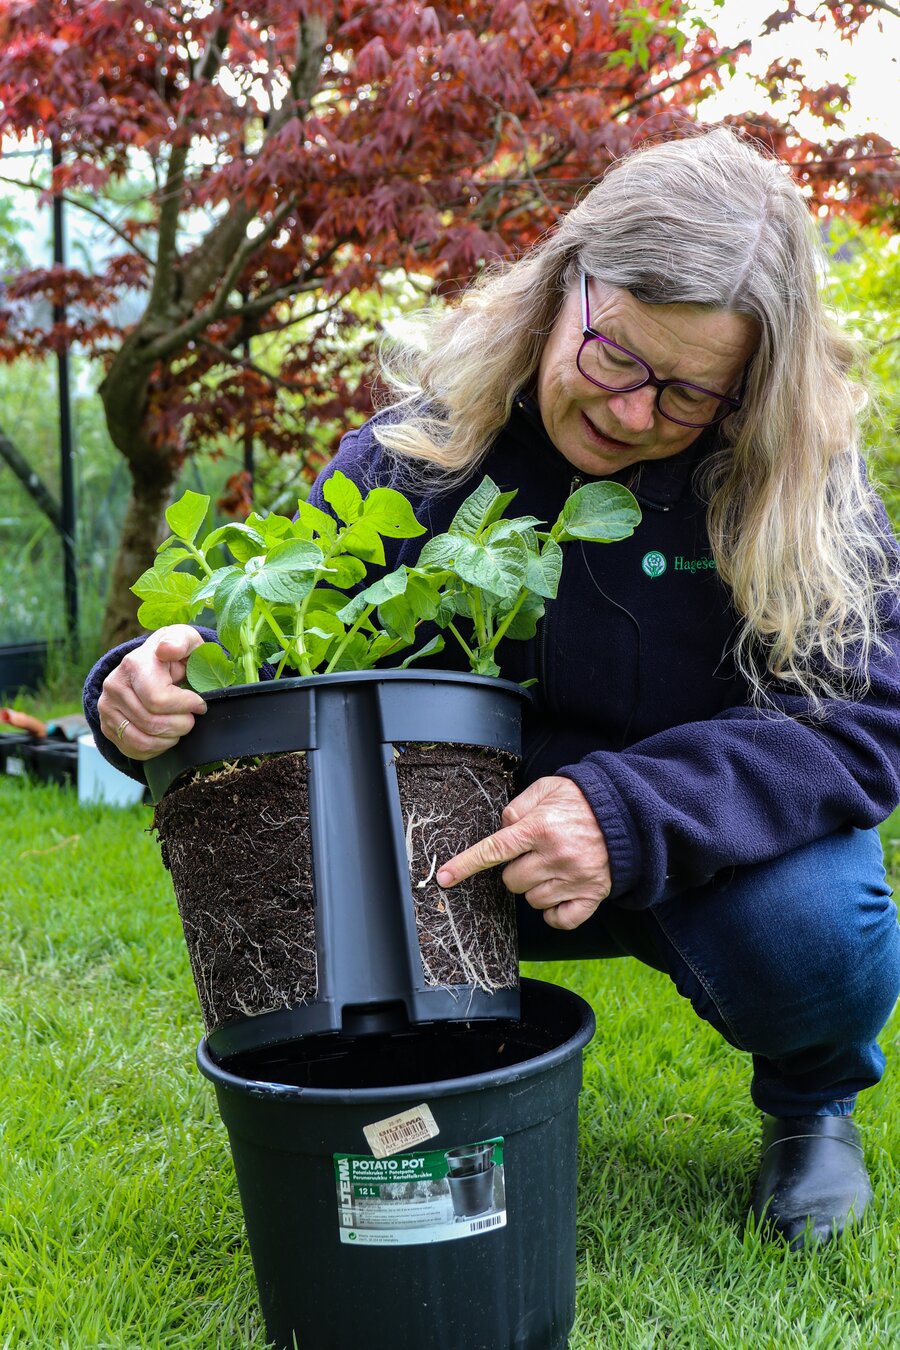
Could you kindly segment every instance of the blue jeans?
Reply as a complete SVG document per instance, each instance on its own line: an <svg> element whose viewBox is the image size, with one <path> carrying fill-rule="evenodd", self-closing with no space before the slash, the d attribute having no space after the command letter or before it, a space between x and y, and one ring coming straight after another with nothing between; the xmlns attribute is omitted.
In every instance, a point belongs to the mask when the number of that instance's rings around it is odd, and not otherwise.
<svg viewBox="0 0 900 1350"><path fill-rule="evenodd" d="M880 1081L886 1061L876 1039L891 1013L900 990L900 926L885 876L878 832L849 828L764 864L729 868L695 889L669 895L649 909L628 910L608 901L580 928L565 933L548 928L541 915L519 901L520 952L523 960L575 960L630 954L667 973L698 1014L738 1048L753 1055L752 1099L760 1110L777 1116L850 1114L859 1091Z"/></svg>

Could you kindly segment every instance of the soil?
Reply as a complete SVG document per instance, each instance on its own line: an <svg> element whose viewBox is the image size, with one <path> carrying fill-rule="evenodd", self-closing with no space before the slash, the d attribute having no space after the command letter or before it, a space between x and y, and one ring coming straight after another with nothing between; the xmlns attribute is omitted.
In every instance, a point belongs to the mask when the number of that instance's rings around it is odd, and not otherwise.
<svg viewBox="0 0 900 1350"><path fill-rule="evenodd" d="M315 997L317 983L314 902L309 834L308 775L304 752L271 757L256 765L242 765L196 778L183 787L170 791L156 806L153 824L160 838L163 863L171 871L196 986L207 1032L232 1019L302 1004Z"/></svg>
<svg viewBox="0 0 900 1350"><path fill-rule="evenodd" d="M408 744L397 746L396 766L401 807L404 820L419 945L427 985L470 985L489 991L518 986L518 954L514 899L502 883L500 867L480 873L445 891L433 879L438 866L500 828L502 809L515 793L516 758L510 755L473 746Z"/></svg>
<svg viewBox="0 0 900 1350"><path fill-rule="evenodd" d="M205 1025L208 1032L233 1019L303 1004L315 998L317 986L315 908L310 845L306 754L297 751L196 776L187 785L171 790L156 807L154 825L160 839L164 863L171 871ZM488 991L518 986L518 961L514 899L504 888L498 868L483 872L444 892L433 879L439 865L500 827L502 809L515 791L515 757L473 746L405 744L394 749L419 944L426 983L432 986L474 986Z"/></svg>

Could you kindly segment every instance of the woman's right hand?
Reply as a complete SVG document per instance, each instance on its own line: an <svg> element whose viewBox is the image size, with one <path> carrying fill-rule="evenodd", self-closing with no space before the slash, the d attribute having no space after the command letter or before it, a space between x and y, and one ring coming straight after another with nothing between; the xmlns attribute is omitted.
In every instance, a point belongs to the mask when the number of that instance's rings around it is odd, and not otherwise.
<svg viewBox="0 0 900 1350"><path fill-rule="evenodd" d="M184 623L162 628L151 634L142 645L129 652L104 681L97 706L103 735L129 758L140 761L149 760L172 748L194 725L195 716L206 712L206 703L196 691L178 687L185 676L187 657L205 640L195 629Z"/></svg>

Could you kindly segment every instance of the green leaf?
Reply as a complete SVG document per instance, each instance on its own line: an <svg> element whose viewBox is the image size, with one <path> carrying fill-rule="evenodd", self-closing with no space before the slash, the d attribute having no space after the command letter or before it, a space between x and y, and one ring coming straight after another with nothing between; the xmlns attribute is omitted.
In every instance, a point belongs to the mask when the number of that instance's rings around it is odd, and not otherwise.
<svg viewBox="0 0 900 1350"><path fill-rule="evenodd" d="M137 620L140 626L148 630L154 630L173 624L189 623L194 613L189 602L178 600L174 597L165 598L160 597L144 601L139 607L137 614Z"/></svg>
<svg viewBox="0 0 900 1350"><path fill-rule="evenodd" d="M612 542L629 537L641 521L641 513L637 501L628 489L617 483L603 482L585 485L568 498L552 531L553 537L560 542L576 539L598 542Z"/></svg>
<svg viewBox="0 0 900 1350"><path fill-rule="evenodd" d="M227 545L238 562L244 563L264 552L266 547L266 541L260 532L245 522L230 522L212 531L203 541L203 550L206 555L215 547L221 544Z"/></svg>
<svg viewBox="0 0 900 1350"><path fill-rule="evenodd" d="M371 604L358 594L348 602L344 603L342 607L335 612L345 625L352 626Z"/></svg>
<svg viewBox="0 0 900 1350"><path fill-rule="evenodd" d="M411 643L414 639L416 624L419 616L408 594L401 594L380 604L377 611L379 625L389 633L403 638L405 643Z"/></svg>
<svg viewBox="0 0 900 1350"><path fill-rule="evenodd" d="M170 528L179 539L189 542L193 542L206 516L210 501L208 496L187 490L182 497L167 509L165 513L166 520Z"/></svg>
<svg viewBox="0 0 900 1350"><path fill-rule="evenodd" d="M225 577L229 575L242 575L243 569L235 564L229 564L215 570L198 588L193 597L195 602L209 602L213 601L219 586Z"/></svg>
<svg viewBox="0 0 900 1350"><path fill-rule="evenodd" d="M373 661L368 657L368 643L366 637L361 632L357 632L352 637L334 667L335 671L368 669L373 665Z"/></svg>
<svg viewBox="0 0 900 1350"><path fill-rule="evenodd" d="M349 626L353 624L366 608L380 604L404 593L408 580L408 573L404 566L388 574L360 592L341 608L337 612L338 617Z"/></svg>
<svg viewBox="0 0 900 1350"><path fill-rule="evenodd" d="M507 628L504 639L525 640L535 637L538 622L545 612L545 603L543 598L535 593L527 597Z"/></svg>
<svg viewBox="0 0 900 1350"><path fill-rule="evenodd" d="M188 573L175 572L164 566L160 567L158 562L151 568L146 570L130 588L133 594L142 599L160 598L169 596L181 599L191 598L199 587L199 580Z"/></svg>
<svg viewBox="0 0 900 1350"><path fill-rule="evenodd" d="M409 582L409 573L405 567L400 567L379 579L360 593L360 598L365 599L367 604L378 604L404 594Z"/></svg>
<svg viewBox="0 0 900 1350"><path fill-rule="evenodd" d="M267 547L275 544L280 540L290 537L294 537L294 522L287 516L275 513L263 516L253 511L246 519L244 524L256 530L263 538Z"/></svg>
<svg viewBox="0 0 900 1350"><path fill-rule="evenodd" d="M356 484L340 471L336 470L323 486L323 497L332 507L340 520L349 525L359 518L362 508L362 496Z"/></svg>
<svg viewBox="0 0 900 1350"><path fill-rule="evenodd" d="M214 606L217 619L217 633L223 644L230 650L236 653L243 649L241 626L252 612L255 600L255 595L249 577L242 573L237 572L223 578L216 591Z"/></svg>
<svg viewBox="0 0 900 1350"><path fill-rule="evenodd" d="M485 525L497 518L496 504L501 495L499 490L490 477L486 476L472 494L464 500L454 516L448 528L449 533L463 536L473 539Z"/></svg>
<svg viewBox="0 0 900 1350"><path fill-rule="evenodd" d="M502 599L510 599L517 595L525 583L529 556L528 549L519 535L497 543L466 541L465 547L460 551L456 559L456 571L462 580L479 589L485 590Z"/></svg>
<svg viewBox="0 0 900 1350"><path fill-rule="evenodd" d="M393 653L402 646L397 637L384 633L380 633L370 639L365 657L369 665L376 665L385 655Z"/></svg>
<svg viewBox="0 0 900 1350"><path fill-rule="evenodd" d="M312 614L307 614L307 622L304 631L304 643L310 665L315 669L325 662L329 652L345 634L345 627L333 614L323 611L317 611Z"/></svg>
<svg viewBox="0 0 900 1350"><path fill-rule="evenodd" d="M406 539L416 537L426 532L425 527L418 522L410 504L400 493L390 488L376 487L369 492L363 503L362 516L365 521L372 526L383 536Z"/></svg>
<svg viewBox="0 0 900 1350"><path fill-rule="evenodd" d="M444 650L445 644L444 638L440 634L435 636L432 640L416 652L409 655L400 665L399 669L407 669L413 662L438 653Z"/></svg>
<svg viewBox="0 0 900 1350"><path fill-rule="evenodd" d="M421 550L416 566L420 568L425 567L436 568L446 570L452 567L457 553L462 546L461 536L454 536L447 534L441 534L427 541Z"/></svg>
<svg viewBox="0 0 900 1350"><path fill-rule="evenodd" d="M329 581L331 585L342 590L350 590L365 578L367 569L364 563L359 559L347 554L341 554L329 559Z"/></svg>
<svg viewBox="0 0 900 1350"><path fill-rule="evenodd" d="M190 654L186 667L188 681L197 692L204 693L212 690L230 687L238 681L238 675L235 662L229 658L219 645L213 642L205 642Z"/></svg>
<svg viewBox="0 0 900 1350"><path fill-rule="evenodd" d="M500 668L489 651L481 653L477 653L471 664L473 673L480 675L492 677L498 677L500 674Z"/></svg>
<svg viewBox="0 0 900 1350"><path fill-rule="evenodd" d="M194 599L200 584L199 579L189 573L162 571L152 568L145 571L130 590L145 602L138 609L138 621L142 627L152 630L175 623L188 623L195 612Z"/></svg>
<svg viewBox="0 0 900 1350"><path fill-rule="evenodd" d="M451 593L443 593L434 616L434 621L439 627L444 628L456 618L459 612L457 605L456 597Z"/></svg>
<svg viewBox="0 0 900 1350"><path fill-rule="evenodd" d="M433 619L442 627L460 616L471 619L472 613L468 597L461 585L457 590L444 590L441 594L437 610Z"/></svg>
<svg viewBox="0 0 900 1350"><path fill-rule="evenodd" d="M415 571L410 571L408 575L406 593L420 618L424 620L430 620L435 616L441 599L442 589L439 577L427 575L422 575Z"/></svg>
<svg viewBox="0 0 900 1350"><path fill-rule="evenodd" d="M327 636L335 636L342 637L346 631L345 626L340 620L335 613L324 610L316 609L307 612L306 619L305 633L316 631Z"/></svg>
<svg viewBox="0 0 900 1350"><path fill-rule="evenodd" d="M519 534L528 543L536 538L533 527L542 524L541 520L532 516L526 516L507 520L500 520L490 526L486 531L484 536L485 540L495 543L514 534Z"/></svg>
<svg viewBox="0 0 900 1350"><path fill-rule="evenodd" d="M326 585L317 585L312 594L308 604L307 615L321 610L334 614L338 613L348 602L345 594Z"/></svg>
<svg viewBox="0 0 900 1350"><path fill-rule="evenodd" d="M298 518L293 524L293 532L296 537L310 539L316 534L332 540L337 536L337 524L330 515L307 501L299 500L298 505Z"/></svg>
<svg viewBox="0 0 900 1350"><path fill-rule="evenodd" d="M377 530L365 520L358 520L355 524L347 528L343 533L340 540L341 549L367 562L371 562L381 566L385 566L385 554L381 537Z"/></svg>
<svg viewBox="0 0 900 1350"><path fill-rule="evenodd" d="M171 547L163 552L158 554L154 566L157 573L167 573L173 571L180 563L193 557L190 551L181 547Z"/></svg>
<svg viewBox="0 0 900 1350"><path fill-rule="evenodd" d="M311 541L293 539L276 545L264 559L259 559L248 576L253 589L264 599L272 603L290 605L299 605L312 589L317 572L324 563L324 556L320 547Z"/></svg>
<svg viewBox="0 0 900 1350"><path fill-rule="evenodd" d="M518 488L498 494L491 504L481 529L487 529L499 519L518 494Z"/></svg>
<svg viewBox="0 0 900 1350"><path fill-rule="evenodd" d="M563 564L563 551L557 542L551 540L546 543L540 555L529 555L526 577L526 584L529 590L545 598L552 599L556 597Z"/></svg>

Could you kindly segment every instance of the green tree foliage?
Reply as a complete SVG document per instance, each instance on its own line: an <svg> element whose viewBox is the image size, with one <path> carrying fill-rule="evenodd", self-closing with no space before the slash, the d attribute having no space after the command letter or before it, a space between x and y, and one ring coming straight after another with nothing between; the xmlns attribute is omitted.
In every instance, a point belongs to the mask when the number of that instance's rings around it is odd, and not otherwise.
<svg viewBox="0 0 900 1350"><path fill-rule="evenodd" d="M275 450L297 448L296 418L284 416L287 391L302 399L303 425L369 406L368 386L355 373L374 353L360 350L352 296L380 287L387 275L427 273L439 292L455 290L488 261L531 245L607 166L646 136L660 137L683 127L749 47L725 48L691 12L690 0L432 0L271 0L263 7L222 0L186 0L175 6L144 0L0 0L0 134L8 143L54 143L60 156L51 187L107 226L109 250L91 267L29 269L10 282L0 309L0 359L43 353L75 340L105 365L100 389L111 439L127 463L132 486L113 574L104 635L110 643L136 630L131 580L151 561L175 482L187 458L209 440L245 432ZM840 122L848 90L811 88L796 60L786 56L768 82L779 98L778 114L737 118L792 163L814 200L866 217L886 211L895 177L884 162L892 148L877 137L845 137ZM850 35L876 13L870 4L824 2L822 19ZM293 337L276 376L253 357L258 338L279 331ZM824 117L824 138L811 142L795 124L795 112ZM762 23L781 32L789 54L794 2ZM140 301L139 317L125 322L115 310L123 294ZM67 306L67 322L34 319L47 302ZM150 186L132 199L127 186L136 168ZM354 352L351 372L339 359L345 346Z"/></svg>
<svg viewBox="0 0 900 1350"><path fill-rule="evenodd" d="M829 232L833 267L827 282L829 298L839 313L844 327L862 340L868 355L869 374L873 396L867 437L874 471L896 531L900 532L900 235L886 235L873 229L859 229L844 221L833 221Z"/></svg>

